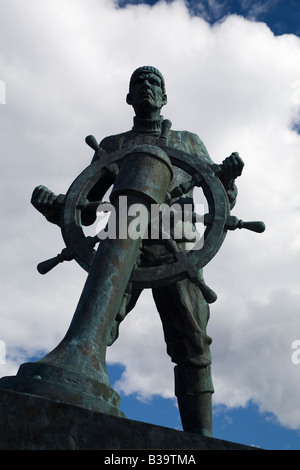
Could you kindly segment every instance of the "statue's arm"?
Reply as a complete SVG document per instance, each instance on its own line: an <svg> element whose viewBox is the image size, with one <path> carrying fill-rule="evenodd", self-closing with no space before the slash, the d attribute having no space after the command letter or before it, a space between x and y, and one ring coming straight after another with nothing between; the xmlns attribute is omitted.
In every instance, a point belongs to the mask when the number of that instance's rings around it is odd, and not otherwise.
<svg viewBox="0 0 300 470"><path fill-rule="evenodd" d="M221 171L218 176L224 187L227 193L230 204L231 209L234 207L236 200L238 192L237 187L235 183L236 178L241 175L244 165L243 161L237 152L233 152L232 154L223 161L221 167Z"/></svg>
<svg viewBox="0 0 300 470"><path fill-rule="evenodd" d="M46 187L42 185L38 185L34 190L32 194L31 201L32 205L50 222L61 227L61 215L63 210L64 204L60 199L61 196L58 196ZM101 180L92 188L87 197L90 202L99 201L99 204L106 192L113 183L112 176L104 171ZM82 225L87 226L92 225L96 219L96 212L95 208L90 210L88 209L81 212L81 221Z"/></svg>
<svg viewBox="0 0 300 470"><path fill-rule="evenodd" d="M60 197L59 197L49 189L43 185L39 185L34 190L32 194L31 201L32 205L41 213L43 214L48 221L61 227L61 216L64 206ZM91 190L87 196L87 198L90 202L101 201L106 192L113 183L112 174L104 169L100 180ZM86 210L81 212L81 221L84 226L92 225L96 219L96 209ZM106 146L107 137L100 144L102 148ZM93 163L98 159L96 152L91 163Z"/></svg>
<svg viewBox="0 0 300 470"><path fill-rule="evenodd" d="M237 152L233 152L230 156L225 159L220 166L221 170L218 176L224 187L227 193L228 199L229 199L230 207L233 208L235 204L238 192L237 187L235 183L236 178L241 175L243 169L244 163L241 158ZM211 158L204 144L200 138L196 134L192 134L194 140L195 139L194 145L198 147L198 154L202 161L211 165L214 163Z"/></svg>

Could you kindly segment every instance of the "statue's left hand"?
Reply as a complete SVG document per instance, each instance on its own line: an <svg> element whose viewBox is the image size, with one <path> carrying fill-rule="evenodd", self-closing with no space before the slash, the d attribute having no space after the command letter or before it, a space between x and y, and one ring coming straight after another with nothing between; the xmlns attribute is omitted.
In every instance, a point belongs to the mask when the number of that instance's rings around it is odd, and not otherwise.
<svg viewBox="0 0 300 470"><path fill-rule="evenodd" d="M222 166L221 179L228 181L235 179L242 174L243 166L244 168L244 163L243 161L237 152L233 152L232 154L223 161Z"/></svg>

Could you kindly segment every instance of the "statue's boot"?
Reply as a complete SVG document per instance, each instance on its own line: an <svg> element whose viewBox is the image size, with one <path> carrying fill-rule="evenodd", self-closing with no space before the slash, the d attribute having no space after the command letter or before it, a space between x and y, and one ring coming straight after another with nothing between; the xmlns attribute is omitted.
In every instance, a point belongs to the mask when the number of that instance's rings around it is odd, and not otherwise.
<svg viewBox="0 0 300 470"><path fill-rule="evenodd" d="M198 434L202 436L212 437L212 398L213 388L210 373L210 368L203 368L175 366L175 394L177 398L182 425L184 431Z"/></svg>
<svg viewBox="0 0 300 470"><path fill-rule="evenodd" d="M212 437L212 395L209 391L205 393L199 393L182 395L177 397L181 420L184 431L198 434L202 436Z"/></svg>

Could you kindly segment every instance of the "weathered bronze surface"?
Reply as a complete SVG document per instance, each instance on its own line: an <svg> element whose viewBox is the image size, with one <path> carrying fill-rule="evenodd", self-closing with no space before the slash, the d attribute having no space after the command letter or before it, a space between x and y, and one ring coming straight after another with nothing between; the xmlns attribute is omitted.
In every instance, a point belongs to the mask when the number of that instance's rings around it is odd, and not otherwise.
<svg viewBox="0 0 300 470"><path fill-rule="evenodd" d="M138 450L139 457L145 454L139 452L148 449L150 455L159 454L155 462L153 457L149 463L168 463L162 460L162 454L176 454L176 460L171 463L177 463L177 456L180 450L185 450L184 455L190 452L194 457L196 461L191 460L191 464L198 463L203 458L198 450L260 450L256 448L213 438L209 438L164 427L122 418L85 409L81 407L66 404L31 395L23 394L8 390L1 390L0 422L0 450L95 450L108 451L100 454L100 459L104 455L111 458L116 450L116 464L122 464L118 458L125 454L124 450L134 450ZM130 462L126 456L123 463L128 466ZM189 464L189 458L184 462Z"/></svg>
<svg viewBox="0 0 300 470"><path fill-rule="evenodd" d="M38 271L44 274L61 262L74 259L88 272L87 280L68 331L59 345L38 362L22 364L16 377L7 377L0 380L0 387L44 397L98 411L123 417L119 407L119 395L111 388L106 369L106 350L118 337L120 324L135 305L143 288L152 288L153 296L161 319L168 353L175 365L175 391L184 430L206 436L212 436L212 411L211 396L214 390L211 375L211 338L205 333L209 316L209 305L218 297L204 282L203 269L220 249L228 230L244 228L260 233L265 229L263 222L244 222L229 214L237 196L235 179L241 175L244 163L235 151L218 166L212 161L203 143L197 135L186 131L171 130L171 122L161 117L161 108L167 101L164 79L160 72L153 67L146 66L136 70L131 77L127 101L135 110L133 130L104 138L99 145L94 136L88 136L85 141L95 152L92 162L78 177L70 187L66 195L56 195L42 185L33 191L32 204L51 222L60 226L66 246L58 256L39 264ZM203 237L193 249L185 237L177 238L171 233L169 238L145 238L145 229L151 221L151 208L153 204L177 204L183 209L193 203L193 190L195 186L201 187L208 204L208 211L203 218L205 229ZM82 226L94 223L96 210L106 192L112 186L110 200L116 214L116 237L99 240L99 236L85 237ZM124 215L120 196L126 196L129 207L140 203L147 209L139 221L144 230L140 238L120 237L122 228L118 222ZM129 215L126 220L126 230L133 219Z"/></svg>

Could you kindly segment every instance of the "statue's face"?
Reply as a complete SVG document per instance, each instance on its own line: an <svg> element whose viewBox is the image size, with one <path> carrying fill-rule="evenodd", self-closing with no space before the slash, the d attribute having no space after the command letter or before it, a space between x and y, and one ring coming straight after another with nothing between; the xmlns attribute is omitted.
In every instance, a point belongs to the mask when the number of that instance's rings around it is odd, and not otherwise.
<svg viewBox="0 0 300 470"><path fill-rule="evenodd" d="M142 109L145 113L148 109L149 112L160 110L165 103L166 105L167 99L166 94L163 93L162 86L162 82L159 76L154 73L143 72L133 78L130 87L130 91L127 97L127 102L133 106L136 111L142 111Z"/></svg>

